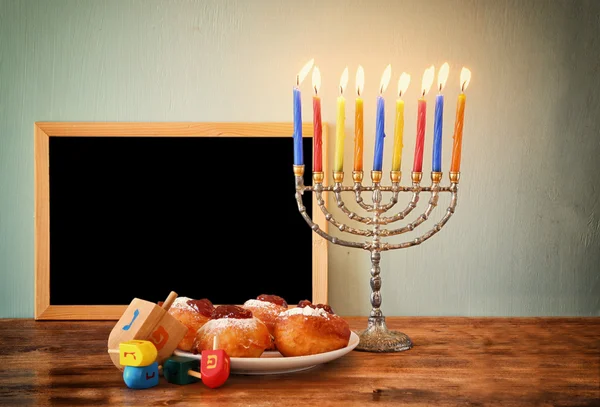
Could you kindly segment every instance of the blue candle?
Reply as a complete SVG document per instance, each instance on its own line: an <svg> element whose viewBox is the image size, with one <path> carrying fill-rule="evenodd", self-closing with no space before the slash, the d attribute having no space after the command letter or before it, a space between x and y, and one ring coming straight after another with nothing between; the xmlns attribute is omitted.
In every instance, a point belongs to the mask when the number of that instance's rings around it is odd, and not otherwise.
<svg viewBox="0 0 600 407"><path fill-rule="evenodd" d="M382 171L383 151L385 134L384 130L385 112L385 105L383 97L383 94L389 83L391 76L391 65L388 65L383 73L380 84L380 92L377 100L376 129L375 150L373 168L374 171Z"/></svg>
<svg viewBox="0 0 600 407"><path fill-rule="evenodd" d="M293 133L294 149L294 165L303 165L303 155L302 132L302 126L301 103L301 93L298 87L294 87L293 94L294 134Z"/></svg>
<svg viewBox="0 0 600 407"><path fill-rule="evenodd" d="M375 171L382 171L383 150L385 134L384 131L384 121L385 113L384 98L380 95L377 99L376 127L375 151L373 169Z"/></svg>
<svg viewBox="0 0 600 407"><path fill-rule="evenodd" d="M441 172L442 164L442 139L443 117L444 98L442 92L448 77L449 71L449 66L446 61L441 67L438 73L438 89L439 93L436 100L434 123L434 127L432 167L432 172Z"/></svg>
<svg viewBox="0 0 600 407"><path fill-rule="evenodd" d="M434 125L433 149L432 170L434 172L441 172L442 164L441 165L442 155L442 136L443 118L443 114L444 100L443 95L439 94L436 98Z"/></svg>
<svg viewBox="0 0 600 407"><path fill-rule="evenodd" d="M294 122L293 120L294 132L293 136L294 152L294 165L304 165L303 158L302 122L301 105L301 98L300 85L314 64L314 59L312 59L305 64L296 77L296 83L293 92L293 114Z"/></svg>

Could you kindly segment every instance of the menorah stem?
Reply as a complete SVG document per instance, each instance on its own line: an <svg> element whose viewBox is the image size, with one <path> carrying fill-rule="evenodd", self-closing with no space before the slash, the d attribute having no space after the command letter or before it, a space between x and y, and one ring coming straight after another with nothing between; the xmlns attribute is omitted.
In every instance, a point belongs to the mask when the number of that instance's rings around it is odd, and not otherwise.
<svg viewBox="0 0 600 407"><path fill-rule="evenodd" d="M382 195L380 189L381 172L372 171L372 178L374 187L373 194L373 216L374 232L371 247L370 245L371 257L371 274L370 283L372 291L371 296L371 302L372 308L368 322L368 328L359 334L360 341L355 350L373 352L395 352L407 350L412 347L412 343L408 336L400 332L390 331L387 327L381 308L382 299L380 289L381 291L382 280L380 276L381 243L379 218L384 210L381 206Z"/></svg>

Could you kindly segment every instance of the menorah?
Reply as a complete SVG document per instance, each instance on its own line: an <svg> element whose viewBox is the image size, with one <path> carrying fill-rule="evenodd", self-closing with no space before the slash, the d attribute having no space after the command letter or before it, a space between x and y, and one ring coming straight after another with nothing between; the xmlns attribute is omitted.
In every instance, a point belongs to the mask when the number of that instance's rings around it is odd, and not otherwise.
<svg viewBox="0 0 600 407"><path fill-rule="evenodd" d="M372 186L363 185L363 171L352 171L354 186L343 186L344 172L333 172L334 186L323 186L324 172L313 172L313 186L304 186L304 165L294 165L295 185L295 195L300 213L314 232L334 244L367 250L371 253L371 273L370 284L372 292L370 298L372 309L369 316L367 328L359 334L360 342L356 350L375 352L397 352L412 348L412 342L406 334L388 329L381 308L382 299L380 291L382 284L380 264L381 252L411 247L422 243L440 231L454 213L457 203L459 172L450 172L450 186L441 186L442 172L431 172L431 186L421 186L422 172L411 172L412 186L401 186L401 171L390 171L391 186L381 186L382 171L371 171ZM396 244L386 243L383 239L412 231L429 219L438 202L439 194L443 192L451 192L450 203L442 219L423 235L408 241ZM357 235L365 238L364 242L355 242L341 239L327 233L311 219L303 203L304 192L314 192L317 203L327 220L341 232ZM326 207L323 197L323 192L332 192L338 207L351 220L360 222L368 227L364 229L353 228L336 220ZM430 196L427 208L416 220L399 228L391 229L384 226L403 220L416 208L422 192L429 192ZM352 192L356 203L371 216L364 217L348 209L342 197L342 192ZM400 192L411 192L411 199L406 207L392 216L383 216L397 204ZM362 192L372 192L372 204L366 203L362 196ZM382 203L382 192L391 192L392 196L388 203Z"/></svg>

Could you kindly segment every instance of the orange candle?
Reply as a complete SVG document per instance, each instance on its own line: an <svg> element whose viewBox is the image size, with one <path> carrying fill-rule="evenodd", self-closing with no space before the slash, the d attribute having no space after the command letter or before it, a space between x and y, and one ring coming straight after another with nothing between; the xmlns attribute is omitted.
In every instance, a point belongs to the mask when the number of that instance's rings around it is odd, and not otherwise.
<svg viewBox="0 0 600 407"><path fill-rule="evenodd" d="M461 91L460 95L458 96L455 126L453 138L453 146L451 164L450 172L459 172L460 170L462 140L464 120L464 113L466 100L466 96L464 93L470 81L471 73L469 69L463 67L460 77Z"/></svg>
<svg viewBox="0 0 600 407"><path fill-rule="evenodd" d="M354 171L363 171L363 99L360 97L364 86L364 69L359 65L356 76L356 83L357 97L355 103L355 133L354 156Z"/></svg>

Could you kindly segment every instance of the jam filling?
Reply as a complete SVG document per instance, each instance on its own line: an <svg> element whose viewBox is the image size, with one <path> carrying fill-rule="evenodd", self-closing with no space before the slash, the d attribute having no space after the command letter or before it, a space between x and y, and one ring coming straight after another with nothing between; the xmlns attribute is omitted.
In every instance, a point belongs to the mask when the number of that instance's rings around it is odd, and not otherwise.
<svg viewBox="0 0 600 407"><path fill-rule="evenodd" d="M288 305L287 303L281 296L262 294L257 297L257 300L268 302L281 306L286 307L286 309Z"/></svg>
<svg viewBox="0 0 600 407"><path fill-rule="evenodd" d="M320 308L324 310L328 313L330 314L334 314L333 310L332 309L329 305L323 304L312 304L311 301L307 300L303 300L298 303L298 307L301 308L309 307L314 309L318 309Z"/></svg>
<svg viewBox="0 0 600 407"><path fill-rule="evenodd" d="M211 315L211 319L229 318L236 319L248 319L254 317L251 311L238 306L232 305L223 305L215 308Z"/></svg>

